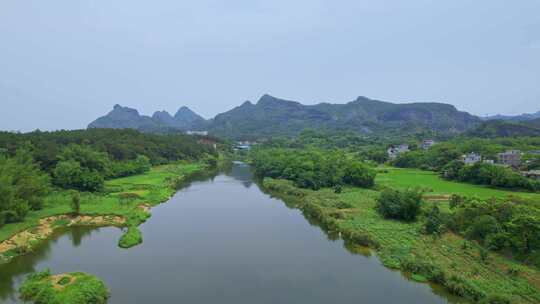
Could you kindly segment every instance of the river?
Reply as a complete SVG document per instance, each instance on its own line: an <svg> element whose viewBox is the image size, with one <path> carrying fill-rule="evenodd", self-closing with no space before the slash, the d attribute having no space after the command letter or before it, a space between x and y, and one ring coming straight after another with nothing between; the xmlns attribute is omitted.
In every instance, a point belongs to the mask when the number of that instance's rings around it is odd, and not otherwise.
<svg viewBox="0 0 540 304"><path fill-rule="evenodd" d="M299 210L288 208L283 202L264 193L254 181L247 165L235 164L228 172L200 181L193 182L175 195L171 200L152 209L152 217L140 227L144 237L143 244L127 250L119 248L117 243L122 231L115 227L99 228L76 227L60 231L33 253L16 259L12 263L0 266L0 303L19 303L17 291L25 275L35 270L50 268L54 273L78 271L89 272L103 279L111 291L110 303L235 303L418 303L449 303L450 299L431 286L406 280L399 272L389 270L382 266L376 257L353 254L346 250L342 240L332 240L318 227L309 223Z"/></svg>

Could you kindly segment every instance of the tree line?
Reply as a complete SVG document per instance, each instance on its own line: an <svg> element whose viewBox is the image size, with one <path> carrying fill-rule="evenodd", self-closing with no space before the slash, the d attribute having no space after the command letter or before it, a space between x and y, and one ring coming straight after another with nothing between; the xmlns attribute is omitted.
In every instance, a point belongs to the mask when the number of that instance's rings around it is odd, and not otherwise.
<svg viewBox="0 0 540 304"><path fill-rule="evenodd" d="M313 148L309 149L267 148L262 148L254 151L249 155L256 174L259 176L285 179L293 181L299 187L317 190L324 187L336 187L337 190L343 185L350 185L362 187L373 187L376 171L366 164L348 156L345 152L337 150L321 150Z"/></svg>
<svg viewBox="0 0 540 304"><path fill-rule="evenodd" d="M144 134L134 130L93 129L89 130L45 132L17 133L0 132L0 224L21 221L29 211L42 209L45 195L55 188L94 192L102 190L106 179L128 176L148 171L154 165L180 160L214 159L216 153L212 147L198 143L196 139L186 135L166 135Z"/></svg>

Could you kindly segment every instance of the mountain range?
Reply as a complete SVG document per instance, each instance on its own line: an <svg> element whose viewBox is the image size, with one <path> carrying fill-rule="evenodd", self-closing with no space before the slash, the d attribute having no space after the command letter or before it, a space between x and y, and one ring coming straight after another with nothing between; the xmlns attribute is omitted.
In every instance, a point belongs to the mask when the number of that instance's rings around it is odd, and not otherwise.
<svg viewBox="0 0 540 304"><path fill-rule="evenodd" d="M152 132L155 131L171 129L188 130L205 124L206 120L188 108L184 106L179 109L174 116L165 111L157 111L151 117L139 114L138 110L116 104L108 114L97 119L89 124L87 128L111 128L116 129L129 128Z"/></svg>
<svg viewBox="0 0 540 304"><path fill-rule="evenodd" d="M470 131L483 125L483 119L465 112L457 110L453 105L433 102L421 102L400 104L360 97L350 102L339 104L321 103L313 105L304 105L299 102L281 99L268 95L263 95L255 104L248 101L207 121L187 107L181 107L174 116L165 111L155 112L152 117L141 115L134 109L115 105L112 111L89 124L88 128L132 128L150 132L166 130L206 130L212 135L234 139L257 139L274 136L295 136L306 128L317 129L344 130L376 135L407 134L426 132L451 135Z"/></svg>
<svg viewBox="0 0 540 304"><path fill-rule="evenodd" d="M535 113L526 113L519 115L512 116L510 115L499 115L489 116L482 119L486 120L498 120L519 121L526 121L538 119L540 118L540 111L539 111Z"/></svg>

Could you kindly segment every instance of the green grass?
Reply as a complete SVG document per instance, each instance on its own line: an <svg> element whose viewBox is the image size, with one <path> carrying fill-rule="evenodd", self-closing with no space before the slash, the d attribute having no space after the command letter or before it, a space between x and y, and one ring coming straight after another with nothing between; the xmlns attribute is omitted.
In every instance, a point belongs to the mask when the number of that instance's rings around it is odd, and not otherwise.
<svg viewBox="0 0 540 304"><path fill-rule="evenodd" d="M124 248L130 248L135 246L141 244L143 240L141 231L135 226L130 226L127 231L127 232L123 234L118 243L119 247Z"/></svg>
<svg viewBox="0 0 540 304"><path fill-rule="evenodd" d="M135 207L143 203L153 206L167 200L176 190L171 185L170 179L180 179L188 175L204 168L204 165L199 163L177 163L152 168L149 172L139 175L105 181L105 191L102 193L81 193L81 209L80 213L83 215L116 215L128 217L134 212ZM23 222L13 223L7 224L0 229L0 241L6 240L17 233L32 227L38 225L40 219L51 216L70 213L71 194L67 191L60 190L49 194L45 199L44 208L37 211L32 211L28 214ZM127 202L127 204L120 204L119 195L126 192L136 192L139 198Z"/></svg>
<svg viewBox="0 0 540 304"><path fill-rule="evenodd" d="M72 304L89 303L102 304L106 303L109 293L104 283L99 279L92 275L80 272L68 273L52 276L48 270L47 270L29 275L23 284L20 289L22 299L26 301L30 301L34 303L63 304Z"/></svg>
<svg viewBox="0 0 540 304"><path fill-rule="evenodd" d="M432 190L428 195L441 195L458 194L468 196L475 196L483 199L494 197L502 198L510 196L517 196L528 199L535 199L540 201L540 193L521 192L492 188L485 186L449 181L440 178L436 172L417 170L419 169L408 169L385 167L384 168L388 173L379 172L376 178L377 185L389 186L398 188L413 187L417 187L428 188Z"/></svg>
<svg viewBox="0 0 540 304"><path fill-rule="evenodd" d="M540 272L535 268L520 263L510 258L491 252L487 263L482 262L476 247L456 234L446 233L439 238L422 234L421 230L423 218L421 217L417 222L409 223L381 218L375 209L378 191L349 187L344 188L341 194L336 194L330 189L314 191L295 188L290 181L264 179L263 186L273 194L282 197L288 205L301 209L311 222L314 214L319 224L334 232L341 232L345 239L354 243L345 245L353 251L359 245L372 245L383 265L393 269L399 269L410 274L411 279L419 281L439 281L443 276L442 284L450 291L467 296L475 301L485 296L501 294L511 298L512 303L540 303ZM516 275L510 275L510 269L519 269ZM437 176L431 175L427 179L433 183ZM407 186L408 181L402 178L402 186ZM472 245L464 249L464 241ZM402 170L400 177L406 176ZM345 209L338 206L351 206ZM346 238L349 234L356 237Z"/></svg>

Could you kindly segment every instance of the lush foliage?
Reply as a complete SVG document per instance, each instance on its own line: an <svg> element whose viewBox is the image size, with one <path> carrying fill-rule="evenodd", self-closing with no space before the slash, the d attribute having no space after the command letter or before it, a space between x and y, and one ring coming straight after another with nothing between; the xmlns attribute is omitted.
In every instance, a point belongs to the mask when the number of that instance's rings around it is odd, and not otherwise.
<svg viewBox="0 0 540 304"><path fill-rule="evenodd" d="M48 269L43 271L32 273L26 279L20 289L21 297L24 301L31 301L38 304L76 304L87 303L102 304L106 303L109 293L104 282L93 276L82 272L69 273L53 276Z"/></svg>
<svg viewBox="0 0 540 304"><path fill-rule="evenodd" d="M447 225L450 211L446 202L426 203L417 221L409 222L398 220L389 220L381 216L377 209L377 199L380 195L379 191L355 187L346 187L339 195L332 189L324 189L316 191L294 187L291 182L284 180L265 179L262 184L274 194L283 197L287 205L299 208L310 219L315 216L316 221L309 221L320 226L327 231L330 238L341 233L349 250L364 253L361 246L370 246L375 252L385 266L403 271L414 280L435 282L441 285L450 293L470 299L472 303L538 303L540 299L540 291L537 284L540 271L535 267L518 261L510 255L498 254L488 250L481 250L475 241L467 240L459 234L448 232ZM429 216L434 217L433 222L440 230L436 237L424 233ZM462 185L468 188L481 189L479 186L442 181L446 183ZM431 174L430 178L438 179L436 175L429 172L415 170L414 172ZM440 208L438 212L432 208L435 204ZM497 192L502 190L486 189ZM396 171L404 171L400 169L392 169ZM347 209L339 208L345 205Z"/></svg>
<svg viewBox="0 0 540 304"><path fill-rule="evenodd" d="M501 138L489 139L458 137L444 142L439 142L428 150L419 150L411 146L412 152L402 154L392 163L398 167L407 168L419 168L439 171L446 165L452 161L459 159L461 155L472 152L479 153L485 159L497 160L497 153L512 149L520 150L525 153L523 159L537 159L534 155L527 154L531 150L540 150L540 137Z"/></svg>
<svg viewBox="0 0 540 304"><path fill-rule="evenodd" d="M0 149L5 149L9 155L13 155L20 146L30 146L35 159L46 172L52 172L60 160L59 156L64 153L66 157L71 158L65 151L66 147L72 144L89 147L91 151L106 153L110 161L122 161L135 160L140 154L148 157L151 165L163 164L171 161L184 160L197 160L206 155L216 153L210 145L199 144L196 138L181 134L172 134L162 135L142 133L136 130L124 129L90 129L86 130L44 132L38 131L27 133L0 132Z"/></svg>
<svg viewBox="0 0 540 304"><path fill-rule="evenodd" d="M40 165L42 170L50 174L53 178L54 185L67 189L76 189L82 191L98 191L103 189L105 179L128 176L145 172L149 170L152 164L161 164L182 159L192 160L199 159L213 159L215 152L211 146L198 143L193 137L178 134L174 135L166 135L144 134L134 130L91 129L78 131L36 132L22 134L16 133L0 132L0 148L8 155L15 155L15 149L20 146L26 147Z"/></svg>
<svg viewBox="0 0 540 304"><path fill-rule="evenodd" d="M414 221L421 211L422 199L423 194L420 190L416 189L394 190L396 189L384 189L377 200L377 211L386 218L389 218L407 221Z"/></svg>
<svg viewBox="0 0 540 304"><path fill-rule="evenodd" d="M331 150L326 151L314 149L305 150L289 149L259 149L250 154L256 175L267 177L286 179L294 181L299 187L315 189L319 189L325 187L331 187L342 184L347 184L362 187L369 187L373 186L376 173L373 169L363 163L349 157L341 151Z"/></svg>
<svg viewBox="0 0 540 304"><path fill-rule="evenodd" d="M5 223L9 223L22 220L30 210L38 210L42 208L43 203L43 199L49 190L49 179L48 175L41 172L28 151L24 150L18 150L14 157L10 158L0 155L0 226Z"/></svg>
<svg viewBox="0 0 540 304"><path fill-rule="evenodd" d="M454 209L448 223L450 228L470 239L479 241L480 243L493 250L509 250L526 255L540 249L540 210L533 203L517 200L513 201L509 200L493 199L488 201L473 199L463 199L455 201L452 205Z"/></svg>
<svg viewBox="0 0 540 304"><path fill-rule="evenodd" d="M523 176L509 168L501 166L485 163L477 163L473 165L465 165L461 162L456 160L450 162L442 168L442 172L441 175L446 178L470 183L494 186L495 187L517 189L524 189L532 191L540 191L540 182Z"/></svg>

